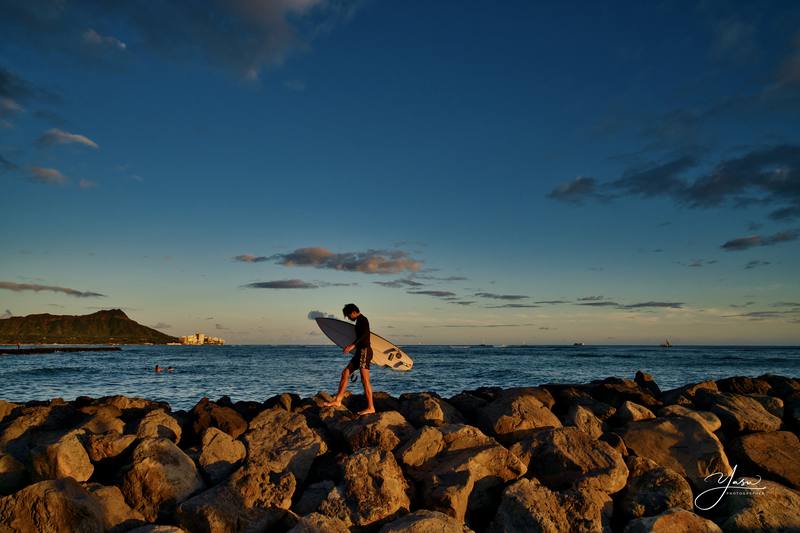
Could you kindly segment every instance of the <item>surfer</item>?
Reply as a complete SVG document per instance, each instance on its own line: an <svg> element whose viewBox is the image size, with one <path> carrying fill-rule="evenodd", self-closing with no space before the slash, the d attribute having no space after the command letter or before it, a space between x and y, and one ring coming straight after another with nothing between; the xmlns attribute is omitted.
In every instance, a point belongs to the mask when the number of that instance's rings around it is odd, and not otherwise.
<svg viewBox="0 0 800 533"><path fill-rule="evenodd" d="M344 306L343 311L344 316L355 323L356 340L351 344L345 346L343 350L344 355L354 351L353 356L342 372L337 394L333 401L325 402L324 406L341 406L351 373L359 370L367 402L367 408L357 413L361 415L375 413L370 377L370 364L373 354L370 342L370 330L368 318L361 314L359 309L354 303L349 303Z"/></svg>

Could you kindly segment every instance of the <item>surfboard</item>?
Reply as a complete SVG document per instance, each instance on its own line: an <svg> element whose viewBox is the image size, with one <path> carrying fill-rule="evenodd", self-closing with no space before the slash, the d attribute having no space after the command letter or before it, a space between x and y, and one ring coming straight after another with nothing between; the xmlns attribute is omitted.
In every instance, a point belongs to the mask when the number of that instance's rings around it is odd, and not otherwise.
<svg viewBox="0 0 800 533"><path fill-rule="evenodd" d="M383 366L399 371L410 371L413 366L413 361L408 355L395 345L386 339L370 331L370 342L373 352L372 364ZM317 324L322 331L333 343L342 349L356 340L354 324L331 318L315 318Z"/></svg>

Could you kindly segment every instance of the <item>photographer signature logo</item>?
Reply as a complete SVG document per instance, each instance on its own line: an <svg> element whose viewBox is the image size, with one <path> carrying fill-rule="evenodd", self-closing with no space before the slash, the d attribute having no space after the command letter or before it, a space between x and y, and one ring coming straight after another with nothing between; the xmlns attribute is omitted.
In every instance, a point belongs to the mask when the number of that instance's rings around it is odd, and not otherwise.
<svg viewBox="0 0 800 533"><path fill-rule="evenodd" d="M753 478L740 477L738 479L734 477L736 472L737 465L733 465L731 475L726 475L721 472L715 472L705 477L704 481L708 483L716 482L716 486L708 489L697 495L694 502L697 509L704 510L709 510L716 506L731 489L734 494L741 494L747 492L751 492L759 493L767 488L760 485L762 480L760 476ZM709 501L716 496L716 499L710 505L704 506L701 503L701 499L705 502Z"/></svg>

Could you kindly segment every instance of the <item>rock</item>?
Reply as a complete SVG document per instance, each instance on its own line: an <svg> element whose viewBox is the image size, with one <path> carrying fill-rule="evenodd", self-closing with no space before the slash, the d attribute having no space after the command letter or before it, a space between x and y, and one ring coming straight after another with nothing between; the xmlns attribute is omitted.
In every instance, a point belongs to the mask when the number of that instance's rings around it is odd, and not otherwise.
<svg viewBox="0 0 800 533"><path fill-rule="evenodd" d="M615 450L623 457L626 457L630 454L622 438L619 434L613 432L609 432L602 435L599 440L600 440L608 444Z"/></svg>
<svg viewBox="0 0 800 533"><path fill-rule="evenodd" d="M571 487L578 488L592 488L614 494L625 487L628 474L628 469L621 455L605 442L595 439L574 427L541 430L526 441L516 443L509 449L528 467L528 474L534 476L550 489L559 490Z"/></svg>
<svg viewBox="0 0 800 533"><path fill-rule="evenodd" d="M389 451L393 450L400 444L408 440L415 430L398 411L385 411L363 416L357 416L329 409L321 415L329 431L347 444L350 451L356 451L361 448L376 447Z"/></svg>
<svg viewBox="0 0 800 533"><path fill-rule="evenodd" d="M541 400L542 394L536 392L542 389L510 389L500 393L495 399L486 405L477 413L476 418L479 427L486 433L495 437L504 444L509 444L521 440L530 434L534 430L549 427L561 427L561 422Z"/></svg>
<svg viewBox="0 0 800 533"><path fill-rule="evenodd" d="M316 456L323 454L328 448L317 432L309 428L303 415L289 412L278 406L260 413L251 421L249 430L243 437L247 450L247 456L243 465L224 482L184 502L178 509L180 523L189 531L224 532L242 530L266 530L272 528L286 515L296 488L303 483Z"/></svg>
<svg viewBox="0 0 800 533"><path fill-rule="evenodd" d="M778 431L781 426L781 419L771 414L756 400L747 396L730 393L716 393L700 390L695 397L695 404L716 414L721 421L723 430L733 433L760 431Z"/></svg>
<svg viewBox="0 0 800 533"><path fill-rule="evenodd" d="M189 443L199 442L202 437L203 432L210 427L215 427L227 433L233 438L237 438L247 430L248 424L242 416L233 408L220 406L212 402L207 398L203 398L195 406L188 415L190 430L186 436Z"/></svg>
<svg viewBox="0 0 800 533"><path fill-rule="evenodd" d="M101 434L110 432L114 432L119 434L123 434L125 430L125 423L119 418L110 413L111 410L102 410L93 416L78 427L92 434ZM119 412L116 408L113 410Z"/></svg>
<svg viewBox="0 0 800 533"><path fill-rule="evenodd" d="M317 511L320 505L335 486L334 482L330 480L323 480L323 481L311 484L305 488L300 498L292 508L293 511L300 515L306 515Z"/></svg>
<svg viewBox="0 0 800 533"><path fill-rule="evenodd" d="M124 476L122 491L127 501L149 521L171 517L176 506L203 487L203 483L193 461L168 438L148 438L141 441L133 451L132 467Z"/></svg>
<svg viewBox="0 0 800 533"><path fill-rule="evenodd" d="M18 404L9 402L4 400L0 400L0 423L1 423L8 418L10 421L13 411L20 405Z"/></svg>
<svg viewBox="0 0 800 533"><path fill-rule="evenodd" d="M616 412L616 408L603 402L599 401L594 398L586 391L574 386L570 386L550 384L542 386L547 390L555 397L556 403L554 408L556 412L566 413L574 406L581 406L591 411L600 421L605 421L611 418Z"/></svg>
<svg viewBox="0 0 800 533"><path fill-rule="evenodd" d="M85 441L85 447L90 459L95 463L115 458L127 450L136 439L136 435L124 435L114 432L110 432L102 435L89 435Z"/></svg>
<svg viewBox="0 0 800 533"><path fill-rule="evenodd" d="M796 432L800 431L800 392L795 392L784 399L784 418L788 426Z"/></svg>
<svg viewBox="0 0 800 533"><path fill-rule="evenodd" d="M800 393L800 380L778 375L770 374L766 374L759 377L760 380L765 380L770 386L770 395L783 399L795 393Z"/></svg>
<svg viewBox="0 0 800 533"><path fill-rule="evenodd" d="M743 435L733 440L727 447L727 451L730 458L737 466L737 474L747 476L760 476L780 482L800 490L800 441L795 434L785 431L776 432L766 432Z"/></svg>
<svg viewBox="0 0 800 533"><path fill-rule="evenodd" d="M27 484L29 476L27 470L23 464L11 455L6 453L0 453L0 496L13 493L22 488Z"/></svg>
<svg viewBox="0 0 800 533"><path fill-rule="evenodd" d="M752 484L751 487L764 487L764 491L729 490L717 505L713 508L713 512L720 517L717 522L725 533L747 533L755 531L763 531L786 532L800 530L800 493L774 482L763 480L759 482L754 478L743 478Z"/></svg>
<svg viewBox="0 0 800 533"><path fill-rule="evenodd" d="M675 509L670 509L659 515L636 519L628 523L624 530L624 533L722 533L722 530L715 523L687 510L677 508Z"/></svg>
<svg viewBox="0 0 800 533"><path fill-rule="evenodd" d="M649 392L654 398L659 398L661 394L661 391L651 374L640 371L637 371L634 380L637 385L643 389Z"/></svg>
<svg viewBox="0 0 800 533"><path fill-rule="evenodd" d="M202 470L212 485L216 484L228 477L239 465L246 455L245 445L240 441L233 439L230 435L216 428L211 427L205 430L202 437L202 450L199 457L198 462Z"/></svg>
<svg viewBox="0 0 800 533"><path fill-rule="evenodd" d="M440 426L445 424L460 423L465 423L466 421L462 414L452 405L434 393L423 392L419 393L408 393L400 395L400 411L405 418L413 425L417 427L428 425Z"/></svg>
<svg viewBox="0 0 800 533"><path fill-rule="evenodd" d="M693 496L691 488L685 478L673 470L659 465L648 458L632 456L625 460L629 470L628 483L618 499L619 509L626 520L655 515L665 512L673 508L679 508L689 510L693 510Z"/></svg>
<svg viewBox="0 0 800 533"><path fill-rule="evenodd" d="M155 409L148 412L140 421L136 430L136 436L141 439L148 438L165 438L171 440L176 443L180 441L181 433L181 427L177 420L168 414L162 409Z"/></svg>
<svg viewBox="0 0 800 533"><path fill-rule="evenodd" d="M746 395L770 395L772 387L767 380L760 378L755 378L744 376L735 376L716 381L718 391Z"/></svg>
<svg viewBox="0 0 800 533"><path fill-rule="evenodd" d="M703 390L713 392L718 392L717 383L711 380L693 384L689 384L663 392L661 396L661 399L665 405L674 404L679 404L688 407L692 407L694 399L698 391Z"/></svg>
<svg viewBox="0 0 800 533"><path fill-rule="evenodd" d="M763 395L749 395L749 397L757 401L771 414L779 418L783 418L784 414L784 402L779 398Z"/></svg>
<svg viewBox="0 0 800 533"><path fill-rule="evenodd" d="M400 411L400 403L398 399L393 397L385 391L373 391L373 403L377 412L390 411ZM362 394L347 394L343 400L343 405L352 412L357 412L366 407L366 397Z"/></svg>
<svg viewBox="0 0 800 533"><path fill-rule="evenodd" d="M721 428L721 422L715 414L709 411L700 411L692 409L679 405L669 405L659 410L659 417L680 416L684 416L692 418L704 425L709 432L714 432Z"/></svg>
<svg viewBox="0 0 800 533"><path fill-rule="evenodd" d="M82 420L85 416L71 406L58 403L48 403L44 405L22 406L14 410L14 416L0 427L0 449L17 455L17 459L22 460L28 453L28 448L34 445L39 433L49 433L50 438L57 434L63 434Z"/></svg>
<svg viewBox="0 0 800 533"><path fill-rule="evenodd" d="M90 494L96 499L102 509L103 525L106 531L112 533L127 531L133 528L145 525L145 520L143 515L137 511L129 507L124 498L119 488L115 486L106 486L96 483L89 483L84 486Z"/></svg>
<svg viewBox="0 0 800 533"><path fill-rule="evenodd" d="M31 451L30 458L32 475L35 480L58 479L71 477L78 481L87 481L94 472L94 468L86 451L78 438L79 432L70 432L63 436L51 435L43 438Z"/></svg>
<svg viewBox="0 0 800 533"><path fill-rule="evenodd" d="M655 418L655 414L652 411L645 407L630 401L625 401L617 410L613 420L620 426L624 425L630 422Z"/></svg>
<svg viewBox="0 0 800 533"><path fill-rule="evenodd" d="M516 456L473 426L453 424L436 428L428 426L420 430L415 437L395 452L409 477L416 481L424 507L443 512L462 522L466 519L470 523L477 524L491 520L491 514L487 515L497 502L502 484L520 477L526 472L526 467Z"/></svg>
<svg viewBox="0 0 800 533"><path fill-rule="evenodd" d="M379 448L365 448L354 453L347 458L344 465L344 494L351 511L350 520L356 526L368 526L402 513L407 513L410 508L409 487L392 453Z"/></svg>
<svg viewBox="0 0 800 533"><path fill-rule="evenodd" d="M519 532L544 533L558 533L568 531L576 533L611 533L610 522L613 510L612 500L605 492L592 489L578 490L571 489L563 492L555 492L540 484L537 480L525 478L517 481L505 489L494 519L488 529L489 533L515 533Z"/></svg>
<svg viewBox="0 0 800 533"><path fill-rule="evenodd" d="M148 525L140 527L128 531L128 533L187 533L185 530L179 527L166 525Z"/></svg>
<svg viewBox="0 0 800 533"><path fill-rule="evenodd" d="M562 420L562 423L566 426L572 426L576 427L591 437L597 439L604 433L604 423L592 413L590 409L581 405L572 405Z"/></svg>
<svg viewBox="0 0 800 533"><path fill-rule="evenodd" d="M466 533L470 530L458 521L451 517L441 512L427 510L423 509L406 515L385 525L381 528L380 533L427 533L431 532L442 533Z"/></svg>
<svg viewBox="0 0 800 533"><path fill-rule="evenodd" d="M626 401L630 401L651 409L659 407L661 403L648 389L641 387L634 380L611 377L601 380L594 381L589 385L585 386L590 395L594 398L617 408Z"/></svg>
<svg viewBox="0 0 800 533"><path fill-rule="evenodd" d="M170 407L167 403L148 400L147 399L117 395L117 396L102 397L91 402L89 406L82 407L81 411L88 414L93 414L104 409L113 408L118 409L121 413L120 417L123 421L128 422L139 421L149 410L161 409L169 413Z"/></svg>
<svg viewBox="0 0 800 533"><path fill-rule="evenodd" d="M42 481L26 487L12 495L0 498L0 531L10 531L48 533L67 531L87 533L104 532L103 511L101 505L77 482L71 478Z"/></svg>
<svg viewBox="0 0 800 533"><path fill-rule="evenodd" d="M721 472L729 476L732 471L722 445L716 436L698 421L687 417L669 417L633 422L627 425L621 435L628 449L638 456L650 459L662 466L669 468L686 477L699 489L705 486L704 478L715 472Z"/></svg>
<svg viewBox="0 0 800 533"><path fill-rule="evenodd" d="M266 400L260 410L269 409L277 406L287 411L292 411L294 405L297 405L301 401L300 395L288 393L282 393Z"/></svg>
<svg viewBox="0 0 800 533"><path fill-rule="evenodd" d="M312 513L300 518L299 522L287 533L349 533L350 531L346 523L336 518L323 515L319 513Z"/></svg>

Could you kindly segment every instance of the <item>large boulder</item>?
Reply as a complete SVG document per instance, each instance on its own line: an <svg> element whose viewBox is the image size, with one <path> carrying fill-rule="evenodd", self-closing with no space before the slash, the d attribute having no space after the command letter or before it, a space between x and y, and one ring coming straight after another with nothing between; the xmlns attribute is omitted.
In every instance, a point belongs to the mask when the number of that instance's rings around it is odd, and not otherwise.
<svg viewBox="0 0 800 533"><path fill-rule="evenodd" d="M203 432L210 427L215 427L227 433L233 438L237 438L247 430L248 424L246 420L233 408L218 405L207 398L202 398L193 408L188 415L188 421L189 429L186 436L187 442L192 443L199 442L202 437Z"/></svg>
<svg viewBox="0 0 800 533"><path fill-rule="evenodd" d="M234 439L228 434L216 428L211 427L205 430L202 439L202 448L198 459L198 463L212 486L223 480L235 470L246 455L246 450L244 445L241 441Z"/></svg>
<svg viewBox="0 0 800 533"><path fill-rule="evenodd" d="M666 417L629 423L622 432L622 437L629 450L641 457L645 457L673 470L686 477L698 488L705 487L705 477L719 471L728 476L733 472L720 440L702 424L694 419L686 417Z"/></svg>
<svg viewBox="0 0 800 533"><path fill-rule="evenodd" d="M727 451L730 458L737 466L737 475L761 476L782 483L800 490L800 441L795 434L785 431L746 434L741 436L728 443Z"/></svg>
<svg viewBox="0 0 800 533"><path fill-rule="evenodd" d="M26 457L30 448L34 446L42 433L51 440L61 434L67 433L73 427L84 419L85 415L79 412L72 406L54 401L43 405L35 405L16 408L10 420L0 426L0 449L13 454L21 461Z"/></svg>
<svg viewBox="0 0 800 533"><path fill-rule="evenodd" d="M652 516L635 519L628 523L624 530L624 533L722 533L722 530L713 522L701 517L694 513L681 508L670 509L656 516Z"/></svg>
<svg viewBox="0 0 800 533"><path fill-rule="evenodd" d="M471 530L452 517L440 512L422 509L404 516L385 525L381 528L380 533L427 533L431 532L442 533L466 533Z"/></svg>
<svg viewBox="0 0 800 533"><path fill-rule="evenodd" d="M71 477L62 479L42 481L29 486L10 496L0 498L0 531L19 532L55 533L66 531L86 533L102 533L104 529L104 514L101 504Z"/></svg>
<svg viewBox="0 0 800 533"><path fill-rule="evenodd" d="M519 479L503 491L502 499L495 516L487 531L491 533L516 533L520 532L541 533L560 533L566 531L577 533L611 533L611 519L613 511L613 502L607 493L589 488L581 490L570 489L562 492L552 491L534 479Z"/></svg>
<svg viewBox="0 0 800 533"><path fill-rule="evenodd" d="M627 400L651 409L658 408L662 403L646 388L641 386L633 380L614 377L610 377L600 380L592 381L589 385L583 386L593 398L618 408Z"/></svg>
<svg viewBox="0 0 800 533"><path fill-rule="evenodd" d="M409 477L415 481L424 507L443 512L462 522L466 519L468 523L479 524L491 518L485 514L496 505L502 485L523 475L526 471L525 465L512 453L476 428L471 426L455 424L436 428L428 426L423 428L405 445L397 450L396 454Z"/></svg>
<svg viewBox="0 0 800 533"><path fill-rule="evenodd" d="M617 410L612 420L616 426L622 426L630 422L655 418L655 414L650 409L630 401L626 400Z"/></svg>
<svg viewBox="0 0 800 533"><path fill-rule="evenodd" d="M181 427L177 420L162 409L155 409L148 412L142 417L137 426L135 433L137 437L141 439L148 438L164 438L169 439L176 443L180 441L181 435Z"/></svg>
<svg viewBox="0 0 800 533"><path fill-rule="evenodd" d="M521 440L528 436L535 430L548 427L562 427L561 423L542 399L544 393L543 389L524 388L522 389L511 389L503 391L492 401L479 410L476 416L476 420L480 428L489 435L495 436L501 443L508 444Z"/></svg>
<svg viewBox="0 0 800 533"><path fill-rule="evenodd" d="M89 483L85 485L86 490L93 496L100 506L102 511L103 523L105 530L110 533L120 533L139 526L145 525L145 520L143 515L129 506L125 500L123 495L119 488L115 486L106 486L96 483Z"/></svg>
<svg viewBox="0 0 800 533"><path fill-rule="evenodd" d="M755 531L788 532L800 531L800 493L777 483L763 480L759 482L757 478L741 478L751 484L750 488L760 487L764 490L744 490L731 488L712 510L718 517L717 522L725 533L747 533ZM710 499L715 500L717 495Z"/></svg>
<svg viewBox="0 0 800 533"><path fill-rule="evenodd" d="M548 384L541 386L552 394L550 395L555 398L555 404L552 408L556 413L561 414L567 413L571 408L579 406L587 409L599 419L605 421L611 418L616 413L616 408L606 403L593 398L586 390L573 385Z"/></svg>
<svg viewBox="0 0 800 533"><path fill-rule="evenodd" d="M758 377L761 380L765 380L770 386L770 390L769 394L777 397L783 399L795 393L800 393L800 380L790 377L771 374L766 374Z"/></svg>
<svg viewBox="0 0 800 533"><path fill-rule="evenodd" d="M13 493L25 486L28 482L29 476L28 472L23 463L18 460L10 454L0 452L0 496Z"/></svg>
<svg viewBox="0 0 800 533"><path fill-rule="evenodd" d="M659 465L655 462L644 457L630 456L626 461L629 471L628 483L618 499L618 507L625 519L632 519L660 514L672 508L693 509L693 496L691 487L684 477L673 470Z"/></svg>
<svg viewBox="0 0 800 533"><path fill-rule="evenodd" d="M513 445L510 449L528 468L528 474L534 476L551 489L559 490L571 487L578 488L590 487L610 493L615 493L625 487L628 474L628 469L620 453L605 442L592 438L575 427L563 427L537 431L531 438Z"/></svg>
<svg viewBox="0 0 800 533"><path fill-rule="evenodd" d="M692 418L704 425L711 433L715 432L721 428L721 422L715 414L709 411L702 411L691 409L681 405L668 405L661 409L658 413L660 417L679 416L684 416Z"/></svg>
<svg viewBox="0 0 800 533"><path fill-rule="evenodd" d="M128 502L150 522L171 517L175 511L175 507L204 486L194 462L169 439L163 438L148 438L141 441L133 451L132 467L124 476L122 490Z"/></svg>
<svg viewBox="0 0 800 533"><path fill-rule="evenodd" d="M410 488L404 477L401 469L391 452L378 448L364 448L354 453L347 458L344 465L344 479L343 486L334 488L328 498L320 505L320 512L340 519L349 525L360 527L372 526L388 520L398 515L407 513L411 506L409 494Z"/></svg>
<svg viewBox="0 0 800 533"><path fill-rule="evenodd" d="M695 398L695 404L716 414L721 420L723 430L733 433L764 431L778 431L781 426L781 419L768 412L760 402L753 398L743 395L732 393L717 393L701 390L697 394Z"/></svg>
<svg viewBox="0 0 800 533"><path fill-rule="evenodd" d="M346 523L337 518L323 515L315 512L302 517L298 520L297 524L290 529L287 533L349 533L350 530Z"/></svg>
<svg viewBox="0 0 800 533"><path fill-rule="evenodd" d="M772 388L770 384L766 379L760 378L756 378L745 376L735 376L722 379L716 382L718 390L722 392L732 393L744 395L767 395L771 394Z"/></svg>
<svg viewBox="0 0 800 533"><path fill-rule="evenodd" d="M11 415L16 408L19 407L19 404L14 403L3 400L0 400L0 424L7 418L11 419Z"/></svg>
<svg viewBox="0 0 800 533"><path fill-rule="evenodd" d="M604 422L594 415L590 409L581 405L572 404L565 415L561 418L562 422L565 426L571 426L576 427L591 437L597 439L602 435L605 429Z"/></svg>
<svg viewBox="0 0 800 533"><path fill-rule="evenodd" d="M94 472L94 468L86 451L79 438L80 432L70 432L64 435L40 435L41 441L34 446L30 453L31 472L35 480L57 479L71 477L78 481L87 481Z"/></svg>
<svg viewBox="0 0 800 533"><path fill-rule="evenodd" d="M465 423L466 421L463 415L452 405L437 394L428 392L422 392L418 393L408 393L400 395L400 411L407 420L416 427L420 427L424 425L429 425L440 426L445 424L458 423Z"/></svg>
<svg viewBox="0 0 800 533"><path fill-rule="evenodd" d="M124 435L114 432L111 432L99 435L89 435L85 440L85 447L90 459L95 463L116 458L128 449L136 440L136 435Z"/></svg>
<svg viewBox="0 0 800 533"><path fill-rule="evenodd" d="M347 448L352 452L366 447L377 447L389 451L394 450L397 446L406 441L415 431L413 426L407 422L403 415L396 411L383 411L363 416L352 415L347 411L337 410L328 407L321 412L321 417L330 433L346 444Z"/></svg>
<svg viewBox="0 0 800 533"><path fill-rule="evenodd" d="M637 385L643 389L649 392L653 397L658 398L661 396L661 392L660 388L655 381L652 375L641 371L637 371L634 380Z"/></svg>
<svg viewBox="0 0 800 533"><path fill-rule="evenodd" d="M243 437L247 450L247 456L243 465L230 475L226 481L184 502L178 510L180 522L188 531L229 532L243 530L265 530L274 526L287 514L296 488L303 483L315 458L327 450L326 444L317 432L309 428L303 415L289 412L277 406L261 412L251 421L249 430Z"/></svg>
<svg viewBox="0 0 800 533"><path fill-rule="evenodd" d="M125 432L125 422L121 419L122 411L114 406L105 406L98 408L88 409L90 417L79 425L78 428L92 434L101 434L109 432L115 432L121 434ZM88 408L82 408L82 412Z"/></svg>
<svg viewBox="0 0 800 533"><path fill-rule="evenodd" d="M661 393L661 399L665 405L674 404L682 405L686 407L693 407L693 402L698 392L703 391L718 392L717 382L709 380L703 382L688 384Z"/></svg>

